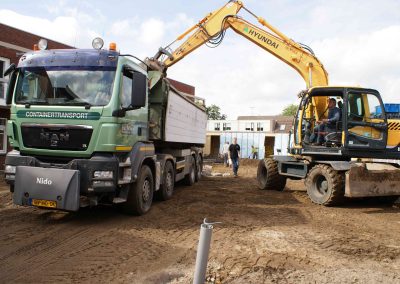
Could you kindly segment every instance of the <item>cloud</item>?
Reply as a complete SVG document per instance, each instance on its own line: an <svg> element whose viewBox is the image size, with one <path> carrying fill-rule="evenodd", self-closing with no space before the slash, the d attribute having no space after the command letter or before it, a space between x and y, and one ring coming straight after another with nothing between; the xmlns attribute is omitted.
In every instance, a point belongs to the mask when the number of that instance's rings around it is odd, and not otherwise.
<svg viewBox="0 0 400 284"><path fill-rule="evenodd" d="M398 67L400 64L400 56L398 51L400 50L400 38L395 36L400 34L400 25L387 27L370 33L364 33L354 37L349 37L326 39L312 44L319 57L324 64L330 75L330 83L336 85L340 84L376 88L381 92L385 101L398 101L398 94L392 86L399 86L400 71Z"/></svg>
<svg viewBox="0 0 400 284"><path fill-rule="evenodd" d="M99 33L84 27L75 17L63 16L58 16L52 20L22 15L13 11L1 9L0 12L0 21L5 24L12 26L25 31L73 46L84 47L90 46L91 39Z"/></svg>
<svg viewBox="0 0 400 284"><path fill-rule="evenodd" d="M178 13L172 21L166 21L159 18L152 18L154 17L143 19L138 16L131 18L120 19L114 22L106 33L106 36L110 38L116 38L121 51L125 52L132 53L141 58L149 57L155 54L159 47L164 46L169 42L172 42L185 28L193 25L194 21L185 14L183 13Z"/></svg>
<svg viewBox="0 0 400 284"><path fill-rule="evenodd" d="M139 36L138 38L139 42L146 44L152 44L159 43L162 38L163 40L163 38L165 34L165 26L164 22L158 19L153 18L149 18L151 19L146 20L140 25Z"/></svg>

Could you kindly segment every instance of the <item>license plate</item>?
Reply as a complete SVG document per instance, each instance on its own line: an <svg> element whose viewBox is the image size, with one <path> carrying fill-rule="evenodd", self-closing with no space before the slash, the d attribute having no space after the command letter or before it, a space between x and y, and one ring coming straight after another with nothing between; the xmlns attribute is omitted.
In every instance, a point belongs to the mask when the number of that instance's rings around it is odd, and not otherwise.
<svg viewBox="0 0 400 284"><path fill-rule="evenodd" d="M56 201L42 200L36 199L32 199L32 203L30 203L34 206L42 207L55 208L57 207L57 203Z"/></svg>

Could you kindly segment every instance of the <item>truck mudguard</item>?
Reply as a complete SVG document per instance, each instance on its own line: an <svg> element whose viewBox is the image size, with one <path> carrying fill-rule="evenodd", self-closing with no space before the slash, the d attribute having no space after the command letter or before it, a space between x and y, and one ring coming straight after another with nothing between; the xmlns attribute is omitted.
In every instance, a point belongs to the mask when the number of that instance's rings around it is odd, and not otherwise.
<svg viewBox="0 0 400 284"><path fill-rule="evenodd" d="M133 147L129 155L131 161L132 177L132 181L135 182L138 176L139 171L145 159L151 159L153 168L152 169L154 175L156 158L154 145L153 143L145 142L137 142Z"/></svg>

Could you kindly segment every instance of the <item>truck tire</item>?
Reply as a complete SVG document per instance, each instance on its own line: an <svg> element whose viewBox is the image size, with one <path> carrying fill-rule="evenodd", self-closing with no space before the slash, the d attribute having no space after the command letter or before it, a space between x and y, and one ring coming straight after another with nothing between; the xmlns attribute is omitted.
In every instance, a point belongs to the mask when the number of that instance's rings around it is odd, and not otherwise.
<svg viewBox="0 0 400 284"><path fill-rule="evenodd" d="M270 190L283 191L285 187L286 183L286 177L279 174L278 169L278 163L274 160L270 158L266 158L268 159L260 160L258 165L257 174L257 179L258 187L263 190Z"/></svg>
<svg viewBox="0 0 400 284"><path fill-rule="evenodd" d="M195 180L196 182L200 181L202 175L203 161L201 156L199 154L198 156L196 166L196 173Z"/></svg>
<svg viewBox="0 0 400 284"><path fill-rule="evenodd" d="M320 164L313 167L308 174L305 182L307 190L307 193L312 202L320 205L329 206L337 205L341 203L344 199L344 194L345 182L344 173L336 171L329 165Z"/></svg>
<svg viewBox="0 0 400 284"><path fill-rule="evenodd" d="M142 215L146 213L150 210L153 198L154 187L154 183L152 171L147 165L143 165L140 170L138 178L136 182L132 184L130 189L128 195L127 201L123 204L123 208L124 212L129 214L136 215Z"/></svg>
<svg viewBox="0 0 400 284"><path fill-rule="evenodd" d="M163 172L162 183L159 190L155 193L157 199L163 201L167 200L171 198L173 194L175 181L175 174L173 166L171 162L172 161L166 161Z"/></svg>
<svg viewBox="0 0 400 284"><path fill-rule="evenodd" d="M190 155L190 167L189 172L186 176L185 174L184 183L189 186L190 186L194 184L195 183L196 175L196 169L195 160L192 155L191 157Z"/></svg>

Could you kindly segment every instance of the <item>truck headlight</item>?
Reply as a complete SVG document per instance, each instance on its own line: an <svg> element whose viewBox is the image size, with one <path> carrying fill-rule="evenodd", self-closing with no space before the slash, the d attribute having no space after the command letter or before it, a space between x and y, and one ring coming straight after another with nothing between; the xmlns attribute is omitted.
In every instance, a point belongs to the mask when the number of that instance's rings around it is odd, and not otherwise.
<svg viewBox="0 0 400 284"><path fill-rule="evenodd" d="M15 174L16 172L16 166L8 165L6 165L5 168L5 173L8 174Z"/></svg>
<svg viewBox="0 0 400 284"><path fill-rule="evenodd" d="M95 171L93 177L96 178L109 179L113 179L113 171Z"/></svg>

